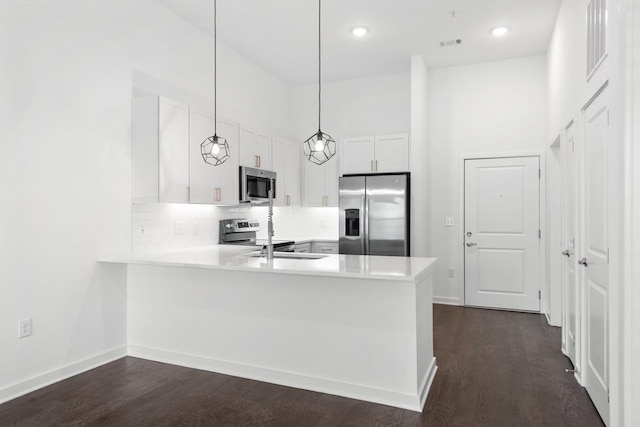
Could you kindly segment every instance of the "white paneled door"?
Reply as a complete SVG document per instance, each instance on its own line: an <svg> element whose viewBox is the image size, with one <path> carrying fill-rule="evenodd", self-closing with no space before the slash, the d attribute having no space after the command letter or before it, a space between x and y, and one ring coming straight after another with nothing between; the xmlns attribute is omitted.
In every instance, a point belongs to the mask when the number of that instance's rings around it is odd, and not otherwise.
<svg viewBox="0 0 640 427"><path fill-rule="evenodd" d="M563 254L562 269L563 291L563 331L564 351L574 365L577 372L581 370L578 362L576 345L578 333L578 291L576 270L577 264L576 253L577 235L577 191L576 178L577 174L576 163L576 144L575 125L573 122L565 128L562 148L563 154L563 181L564 185L563 192L563 198L564 202L562 218L563 222Z"/></svg>
<svg viewBox="0 0 640 427"><path fill-rule="evenodd" d="M465 160L465 237L464 241L465 259L465 305L527 311L540 311L539 293L540 285L540 161L538 156L528 157L520 157Z"/></svg>
<svg viewBox="0 0 640 427"><path fill-rule="evenodd" d="M607 185L607 130L609 123L609 112L605 90L583 110L584 136L584 147L582 159L582 181L584 185L581 209L584 214L582 228L583 236L581 245L582 249L578 262L584 294L585 322L584 362L583 379L586 389L604 421L608 424L609 412L608 396L609 378L608 330L609 324L609 259L607 219L608 202Z"/></svg>

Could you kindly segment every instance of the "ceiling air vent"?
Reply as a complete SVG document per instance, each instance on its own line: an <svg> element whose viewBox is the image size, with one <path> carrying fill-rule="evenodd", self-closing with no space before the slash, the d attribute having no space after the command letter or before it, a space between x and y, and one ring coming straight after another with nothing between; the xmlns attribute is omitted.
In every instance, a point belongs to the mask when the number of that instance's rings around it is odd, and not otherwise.
<svg viewBox="0 0 640 427"><path fill-rule="evenodd" d="M441 47L445 47L459 45L463 42L462 41L461 39L453 39L455 40L441 41L440 44Z"/></svg>

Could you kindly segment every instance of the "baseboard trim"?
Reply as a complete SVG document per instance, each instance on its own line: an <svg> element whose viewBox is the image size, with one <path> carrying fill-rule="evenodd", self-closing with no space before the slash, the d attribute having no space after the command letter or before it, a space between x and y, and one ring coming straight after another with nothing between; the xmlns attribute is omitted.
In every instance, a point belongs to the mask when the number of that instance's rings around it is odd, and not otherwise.
<svg viewBox="0 0 640 427"><path fill-rule="evenodd" d="M37 390L58 382L90 370L126 356L126 346L120 346L99 354L65 365L61 367L8 386L0 388L0 404L4 403Z"/></svg>
<svg viewBox="0 0 640 427"><path fill-rule="evenodd" d="M428 395L430 389L436 374L438 368L436 364L436 359L434 356L426 373L422 382L419 390L420 402L420 412L422 411L426 402Z"/></svg>
<svg viewBox="0 0 640 427"><path fill-rule="evenodd" d="M404 393L354 384L261 367L214 359L212 358L176 352L136 345L128 345L128 352L129 356L228 375L271 383L301 389L336 395L354 399L392 406L417 412L421 412L434 376L437 369L434 358L420 388L416 390L416 394Z"/></svg>
<svg viewBox="0 0 640 427"><path fill-rule="evenodd" d="M450 305L459 306L461 305L460 300L459 298L453 297L442 297L434 296L433 299L433 303L436 304Z"/></svg>

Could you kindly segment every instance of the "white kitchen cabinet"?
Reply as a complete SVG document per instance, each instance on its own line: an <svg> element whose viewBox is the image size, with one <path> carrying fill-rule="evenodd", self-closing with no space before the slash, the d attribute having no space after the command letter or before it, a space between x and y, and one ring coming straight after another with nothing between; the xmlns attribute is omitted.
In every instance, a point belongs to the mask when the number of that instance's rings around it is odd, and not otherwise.
<svg viewBox="0 0 640 427"><path fill-rule="evenodd" d="M374 150L374 137L372 136L367 137L345 138L341 145L342 151L341 156L343 173L372 173L375 159Z"/></svg>
<svg viewBox="0 0 640 427"><path fill-rule="evenodd" d="M338 254L339 252L338 242L313 241L311 245L311 252L315 253L334 254Z"/></svg>
<svg viewBox="0 0 640 427"><path fill-rule="evenodd" d="M229 145L230 157L221 165L213 166L204 162L201 153L200 145L207 138L213 135L213 117L208 113L191 108L190 113L190 203L233 205L238 204L238 125L234 122L219 118L217 125L217 132L218 136L226 139Z"/></svg>
<svg viewBox="0 0 640 427"><path fill-rule="evenodd" d="M213 119L212 115L197 110L192 107L189 114L190 166L190 203L214 203L215 199L214 182L214 169L216 168L209 164L205 163L202 157L200 145L204 140L213 135Z"/></svg>
<svg viewBox="0 0 640 427"><path fill-rule="evenodd" d="M285 140L281 138L274 137L272 141L272 165L273 169L277 174L276 205L281 206L294 206L299 205L300 179L300 171L301 149L299 145Z"/></svg>
<svg viewBox="0 0 640 427"><path fill-rule="evenodd" d="M159 203L189 203L189 106L163 96L159 97L158 116L159 182Z"/></svg>
<svg viewBox="0 0 640 427"><path fill-rule="evenodd" d="M363 173L404 172L409 171L409 134L396 134L394 135L389 135L349 138L345 138L341 144L342 150L341 158L342 160L342 174L348 174Z"/></svg>
<svg viewBox="0 0 640 427"><path fill-rule="evenodd" d="M304 206L338 206L338 157L337 155L320 166L303 158L304 168Z"/></svg>
<svg viewBox="0 0 640 427"><path fill-rule="evenodd" d="M246 166L268 170L271 170L271 137L258 133L248 128L242 127L240 130L240 166Z"/></svg>
<svg viewBox="0 0 640 427"><path fill-rule="evenodd" d="M220 165L215 167L211 166L214 171L214 203L222 205L237 205L239 202L239 125L232 121L226 119L218 118L217 125L217 130L218 136L225 138L229 145L230 153L230 157L227 161Z"/></svg>
<svg viewBox="0 0 640 427"><path fill-rule="evenodd" d="M132 203L158 203L158 167L159 163L158 140L158 96L153 96L133 97L132 106L132 158L133 168Z"/></svg>

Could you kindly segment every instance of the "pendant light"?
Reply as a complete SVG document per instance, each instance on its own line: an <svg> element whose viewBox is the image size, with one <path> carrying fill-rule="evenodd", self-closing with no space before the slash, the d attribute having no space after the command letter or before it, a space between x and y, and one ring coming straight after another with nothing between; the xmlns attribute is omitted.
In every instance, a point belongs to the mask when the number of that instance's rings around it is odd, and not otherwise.
<svg viewBox="0 0 640 427"><path fill-rule="evenodd" d="M334 156L336 152L336 144L334 139L329 135L321 131L321 0L318 0L318 131L311 136L303 143L304 147L304 156L311 162L320 165L324 163Z"/></svg>
<svg viewBox="0 0 640 427"><path fill-rule="evenodd" d="M204 161L210 165L217 166L225 162L230 156L230 150L227 140L217 135L217 30L216 24L217 18L217 0L214 0L213 7L214 53L213 57L214 61L214 77L213 81L214 85L214 135L208 138L201 143L201 153Z"/></svg>

